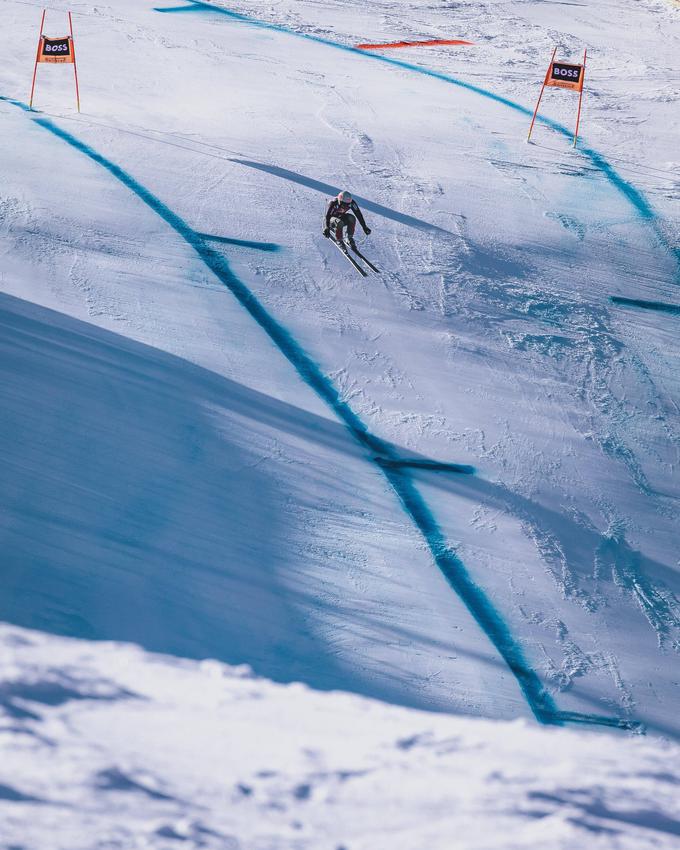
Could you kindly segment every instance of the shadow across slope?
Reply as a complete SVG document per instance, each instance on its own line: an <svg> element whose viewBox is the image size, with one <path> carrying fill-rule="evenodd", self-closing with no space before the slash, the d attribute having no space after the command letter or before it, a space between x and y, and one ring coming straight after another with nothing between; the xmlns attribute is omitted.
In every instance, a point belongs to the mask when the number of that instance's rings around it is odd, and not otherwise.
<svg viewBox="0 0 680 850"><path fill-rule="evenodd" d="M0 294L0 379L5 390L0 420L0 545L3 556L0 619L25 627L84 639L130 641L166 654L250 664L257 673L277 681L303 681L317 688L340 688L400 703L427 707L396 682L363 681L361 672L342 669L308 628L304 609L314 603L304 583L294 542L295 518L284 515L295 496L275 462L262 462L273 436L333 452L362 455L344 428L145 345L10 296Z"/></svg>

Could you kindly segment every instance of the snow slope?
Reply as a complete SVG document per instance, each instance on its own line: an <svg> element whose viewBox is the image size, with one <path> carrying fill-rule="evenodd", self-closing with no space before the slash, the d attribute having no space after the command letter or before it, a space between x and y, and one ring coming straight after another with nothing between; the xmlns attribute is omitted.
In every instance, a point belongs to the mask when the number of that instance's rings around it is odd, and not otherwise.
<svg viewBox="0 0 680 850"><path fill-rule="evenodd" d="M81 638L98 659L133 651L96 641L128 642L167 656L249 665L258 677L325 690L343 690L414 709L558 724L572 721L677 738L680 623L678 541L678 123L678 12L662 0L589 4L494 2L469 4L312 2L78 4L74 9L83 112L73 112L70 68L40 68L34 114L25 108L40 5L6 0L3 19L18 58L0 70L3 155L0 161L0 367L5 395L0 422L4 580L0 620L40 633L41 659L68 646L51 635ZM319 234L325 198L345 185L357 194L374 231L364 248L385 274L361 280ZM589 48L582 142L569 147L575 100L563 92L547 92L531 146L524 142L541 76L554 45L568 59ZM468 38L475 46L365 54L348 48L361 41L448 37ZM68 4L56 1L47 15L47 34L60 35ZM565 746L629 747L620 731L606 744L567 735ZM543 734L527 726L527 747L544 750ZM169 684L185 662L159 661ZM17 651L16 670L33 663ZM177 704L178 719L195 709Z"/></svg>
<svg viewBox="0 0 680 850"><path fill-rule="evenodd" d="M627 739L567 730L542 730L524 721L494 722L406 710L346 694L319 694L300 685L280 686L254 677L247 667L226 667L214 661L195 662L150 655L130 645L68 641L4 625L0 630L1 649L12 651L15 666L2 662L2 704L12 713L15 735L4 749L0 780L2 847L143 848L200 847L223 850L337 850L479 848L538 847L639 849L676 847L680 828L678 748L638 737Z"/></svg>

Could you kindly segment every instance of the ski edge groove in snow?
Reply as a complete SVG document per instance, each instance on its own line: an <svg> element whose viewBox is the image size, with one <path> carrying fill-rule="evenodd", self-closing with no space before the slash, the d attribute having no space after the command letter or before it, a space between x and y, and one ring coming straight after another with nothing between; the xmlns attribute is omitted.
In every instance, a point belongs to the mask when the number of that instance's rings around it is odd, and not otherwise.
<svg viewBox="0 0 680 850"><path fill-rule="evenodd" d="M511 671L533 715L540 723L552 725L574 722L638 731L643 727L636 721L576 712L563 712L559 710L500 614L482 588L475 583L462 562L449 545L430 508L416 487L406 464L402 464L389 443L370 433L367 426L340 396L333 383L284 326L279 323L231 269L225 258L206 243L206 239L192 228L177 214L122 168L47 118L34 118L33 122L101 166L134 194L173 229L195 252L206 266L231 293L262 329L303 380L344 424L355 441L368 451L367 459L381 471L397 496L406 514L420 532L437 567ZM31 110L26 104L1 94L0 100L31 114Z"/></svg>

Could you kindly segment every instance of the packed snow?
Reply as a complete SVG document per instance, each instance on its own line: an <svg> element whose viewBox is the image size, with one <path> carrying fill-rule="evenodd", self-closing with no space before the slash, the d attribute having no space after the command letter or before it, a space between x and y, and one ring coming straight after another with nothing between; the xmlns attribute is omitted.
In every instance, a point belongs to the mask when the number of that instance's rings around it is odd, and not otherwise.
<svg viewBox="0 0 680 850"><path fill-rule="evenodd" d="M3 23L11 50L0 69L0 373L0 532L3 552L0 801L0 848L122 847L345 848L673 847L680 837L678 750L680 666L679 451L680 182L680 9L668 0L417 2L338 0L52 2L44 33L64 36L72 10L83 112L76 112L72 65L38 66L33 112L27 106L42 5L30 0L3 0ZM383 272L362 279L321 234L325 201L345 187L354 193L373 232L359 247ZM547 89L530 145L525 138L553 48L561 59L577 62L588 49L580 142L572 146L578 96ZM459 38L473 44L358 52L355 44Z"/></svg>

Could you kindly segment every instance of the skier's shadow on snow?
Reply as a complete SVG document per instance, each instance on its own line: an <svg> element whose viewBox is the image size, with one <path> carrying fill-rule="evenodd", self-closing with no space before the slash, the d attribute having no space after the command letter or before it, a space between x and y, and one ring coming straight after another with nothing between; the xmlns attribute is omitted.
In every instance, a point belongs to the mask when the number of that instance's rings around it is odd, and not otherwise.
<svg viewBox="0 0 680 850"><path fill-rule="evenodd" d="M281 167L239 158L231 158L230 161L293 182L329 196L337 195L342 187L329 184L320 181ZM377 215L394 221L406 226L417 229L457 238L456 234L445 229L377 203L353 193L355 199L361 207Z"/></svg>

